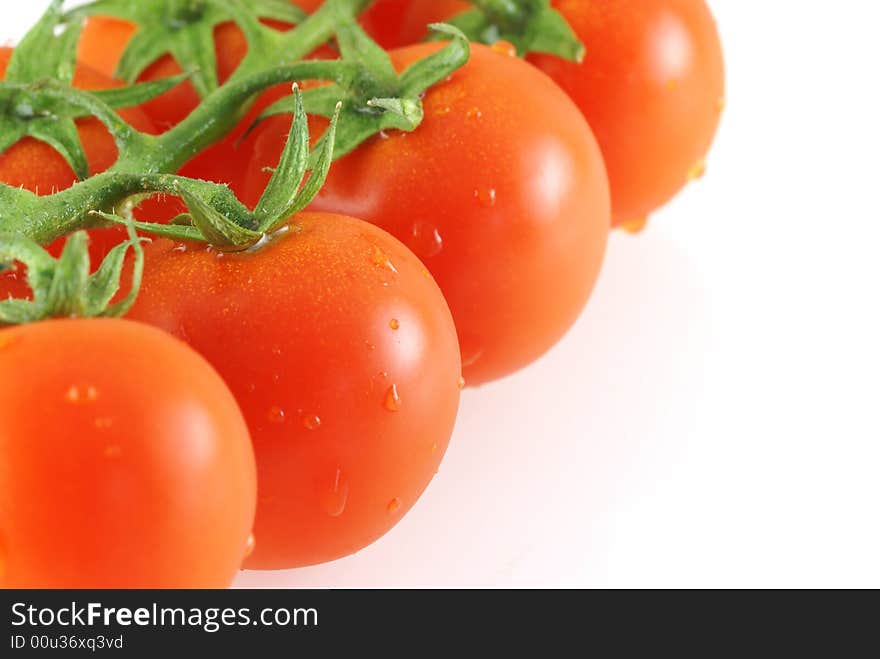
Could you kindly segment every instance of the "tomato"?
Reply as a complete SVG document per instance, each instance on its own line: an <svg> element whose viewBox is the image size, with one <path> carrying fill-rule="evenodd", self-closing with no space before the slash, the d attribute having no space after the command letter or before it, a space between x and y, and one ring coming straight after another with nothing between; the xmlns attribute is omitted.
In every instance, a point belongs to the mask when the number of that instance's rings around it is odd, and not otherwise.
<svg viewBox="0 0 880 659"><path fill-rule="evenodd" d="M78 179L67 161L54 149L45 143L26 137L0 155L0 181L15 187L22 187L38 194L48 194L68 188ZM103 172L116 162L118 150L108 130L95 117L77 120L78 131L92 174ZM95 263L103 258L112 247L125 240L126 234L124 228L112 228L91 231L91 252ZM118 87L122 84L80 63L76 69L73 84L76 88L97 90ZM153 125L141 109L123 109L118 113L134 127L144 132L155 133ZM174 215L160 209L159 203L147 201L138 216L169 219ZM4 77L14 49L0 46L0 80ZM51 252L58 254L63 245L63 241L52 246Z"/></svg>
<svg viewBox="0 0 880 659"><path fill-rule="evenodd" d="M691 180L704 173L704 160L716 133L724 103L725 92L723 55L714 19L704 0L615 0L607 2L584 2L580 0L556 0L553 5L565 16L587 48L587 57L581 65L550 56L533 55L528 58L560 84L581 108L597 136L610 173L614 224L641 224L649 214L667 202Z"/></svg>
<svg viewBox="0 0 880 659"><path fill-rule="evenodd" d="M198 246L178 246L164 239L147 247L144 285L130 318L159 326L190 344L214 365L232 389L247 419L256 452L260 489L255 532L256 550L245 566L260 569L290 568L332 560L362 549L390 529L415 502L437 470L451 434L459 400L460 360L453 321L438 287L419 261L402 244L374 226L342 216L306 213L296 217L288 232L254 253L223 254Z"/></svg>
<svg viewBox="0 0 880 659"><path fill-rule="evenodd" d="M599 148L580 112L549 78L521 60L475 44L470 62L424 96L425 120L415 132L377 136L334 164L324 189L313 204L315 210L338 212L363 218L394 234L423 260L442 288L458 327L466 382L474 385L504 376L534 361L558 341L581 312L599 275L609 231L609 191ZM249 167L244 199L253 205L264 188L268 177L263 168L278 161L291 120L278 118L265 123L255 141L255 156ZM392 52L394 63L401 68L441 47L437 44L426 44Z"/></svg>
<svg viewBox="0 0 880 659"><path fill-rule="evenodd" d="M590 2L583 0L554 0L553 5L566 19L587 48L587 57L580 65L551 55L531 54L527 60L545 72L567 92L583 112L595 134L606 160L612 195L613 225L636 229L644 225L648 215L669 201L690 181L704 174L705 158L714 139L724 105L725 91L723 54L715 22L704 0L613 0ZM385 40L390 45L406 45L424 37L426 23L447 20L467 7L467 3L451 0L410 0L397 32Z"/></svg>
<svg viewBox="0 0 880 659"><path fill-rule="evenodd" d="M39 323L0 331L0 586L14 588L216 588L230 585L246 552L256 503L255 466L246 426L230 392L213 369L188 347L154 328L121 320L65 320Z"/></svg>

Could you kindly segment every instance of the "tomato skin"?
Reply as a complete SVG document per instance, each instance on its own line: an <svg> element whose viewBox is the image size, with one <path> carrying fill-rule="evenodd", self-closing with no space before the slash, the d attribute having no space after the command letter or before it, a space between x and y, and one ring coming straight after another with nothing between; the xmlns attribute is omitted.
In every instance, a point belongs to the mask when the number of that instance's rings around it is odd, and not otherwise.
<svg viewBox="0 0 880 659"><path fill-rule="evenodd" d="M146 246L145 285L129 318L156 325L186 341L214 364L235 394L249 425L257 458L260 488L255 534L257 548L245 567L260 569L292 568L336 559L361 549L388 531L415 502L439 467L453 427L459 400L460 360L454 325L439 289L418 260L401 244L374 226L341 216L305 213L296 217L289 233L255 254L219 254L195 245L180 251L168 240Z"/></svg>
<svg viewBox="0 0 880 659"><path fill-rule="evenodd" d="M534 361L555 344L579 316L599 275L610 225L608 184L599 149L579 110L547 77L523 61L475 44L470 62L446 82L431 89L424 98L425 120L415 132L377 136L334 164L326 185L311 207L315 210L342 213L363 218L392 233L421 258L440 284L456 320L467 384L479 384L507 375ZM277 161L291 121L278 119L265 125L257 139L244 198L253 205L264 188L268 177L263 168ZM425 44L392 52L392 58L399 68L441 47L437 44Z"/></svg>
<svg viewBox="0 0 880 659"><path fill-rule="evenodd" d="M230 392L210 366L189 348L153 328L120 320L61 320L2 330L0 339L0 586L14 588L217 588L230 586L246 551L256 503L255 467L246 426Z"/></svg>
<svg viewBox="0 0 880 659"><path fill-rule="evenodd" d="M614 0L610 2L583 2L579 0L557 0L552 4L565 16L587 48L587 58L579 65L549 55L530 55L529 60L553 78L570 95L585 114L597 137L609 168L614 225L639 222L668 201L702 170L702 163L714 139L723 108L725 91L723 55L715 21L704 0Z"/></svg>

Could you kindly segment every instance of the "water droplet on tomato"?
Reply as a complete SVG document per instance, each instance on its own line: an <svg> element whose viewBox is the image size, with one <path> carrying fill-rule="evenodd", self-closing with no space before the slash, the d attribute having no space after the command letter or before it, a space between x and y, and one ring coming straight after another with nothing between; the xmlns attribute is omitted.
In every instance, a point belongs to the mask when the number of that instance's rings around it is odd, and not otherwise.
<svg viewBox="0 0 880 659"><path fill-rule="evenodd" d="M365 341L366 346L368 351L372 352L376 350L376 345L372 343L369 341Z"/></svg>
<svg viewBox="0 0 880 659"><path fill-rule="evenodd" d="M400 321L397 319L392 319L389 323L390 328L395 331L399 330L400 328Z"/></svg>
<svg viewBox="0 0 880 659"><path fill-rule="evenodd" d="M326 513L332 517L338 517L342 515L346 507L349 494L349 484L342 471L341 468L337 468L332 478L330 488L322 495L322 505Z"/></svg>
<svg viewBox="0 0 880 659"><path fill-rule="evenodd" d="M625 232L632 234L639 234L645 230L649 221L648 216L622 223L621 227Z"/></svg>
<svg viewBox="0 0 880 659"><path fill-rule="evenodd" d="M77 386L71 386L67 391L65 395L66 400L71 403L78 403L80 399L81 395L80 390Z"/></svg>
<svg viewBox="0 0 880 659"><path fill-rule="evenodd" d="M429 258L435 256L441 252L443 248L443 239L438 229L432 225L426 222L418 222L413 225L411 233L413 240L411 245L416 255L422 258Z"/></svg>
<svg viewBox="0 0 880 659"><path fill-rule="evenodd" d="M273 346L272 349L272 354L275 356L281 356L283 353L282 348L279 346Z"/></svg>
<svg viewBox="0 0 880 659"><path fill-rule="evenodd" d="M387 512L390 514L394 514L399 510L401 506L401 502L399 498L395 497L396 498L391 499L387 505Z"/></svg>
<svg viewBox="0 0 880 659"><path fill-rule="evenodd" d="M280 424L285 422L285 414L284 410L274 405L268 412L268 420L272 423L276 424Z"/></svg>
<svg viewBox="0 0 880 659"><path fill-rule="evenodd" d="M180 243L173 248L172 251L181 253L185 253L187 251L187 247L184 243Z"/></svg>
<svg viewBox="0 0 880 659"><path fill-rule="evenodd" d="M491 46L491 50L492 50L499 54L510 57L515 57L517 53L514 45L508 41L500 40L495 43Z"/></svg>
<svg viewBox="0 0 880 659"><path fill-rule="evenodd" d="M692 182L700 179L706 174L707 168L705 160L701 159L694 164L689 170L687 174L687 180Z"/></svg>
<svg viewBox="0 0 880 659"><path fill-rule="evenodd" d="M482 113L480 109L476 107L472 107L474 108L469 109L466 114L467 118L474 119L478 119L482 118Z"/></svg>
<svg viewBox="0 0 880 659"><path fill-rule="evenodd" d="M435 116L445 116L451 113L451 108L448 106L443 106L438 108L434 112Z"/></svg>
<svg viewBox="0 0 880 659"><path fill-rule="evenodd" d="M113 426L113 419L106 417L100 417L95 420L94 424L97 429L101 430L105 430Z"/></svg>
<svg viewBox="0 0 880 659"><path fill-rule="evenodd" d="M318 415L312 414L303 416L302 420L304 427L308 430L313 431L318 429L323 424L321 419Z"/></svg>
<svg viewBox="0 0 880 659"><path fill-rule="evenodd" d="M394 412L399 411L401 406L401 399L398 390L397 385L393 384L386 392L384 400L384 405L387 410Z"/></svg>
<svg viewBox="0 0 880 659"><path fill-rule="evenodd" d="M90 402L96 401L98 397L98 390L94 386L90 386L86 388L86 400Z"/></svg>
<svg viewBox="0 0 880 659"><path fill-rule="evenodd" d="M474 191L474 196L480 204L487 207L492 207L496 205L497 193L494 188L480 188L475 190Z"/></svg>
<svg viewBox="0 0 880 659"><path fill-rule="evenodd" d="M437 452L439 448L437 442L433 443L431 447L431 451L432 455L437 453L435 452Z"/></svg>
<svg viewBox="0 0 880 659"><path fill-rule="evenodd" d="M245 559L251 556L254 552L256 545L256 540L255 536L252 532L248 537L246 542L245 549L244 557Z"/></svg>
<svg viewBox="0 0 880 659"><path fill-rule="evenodd" d="M458 386L459 390L463 390L464 389L466 385L466 381L464 377L462 376L461 375L458 382Z"/></svg>
<svg viewBox="0 0 880 659"><path fill-rule="evenodd" d="M372 261L376 266L394 273L399 272L390 259L384 251L377 246L374 246Z"/></svg>

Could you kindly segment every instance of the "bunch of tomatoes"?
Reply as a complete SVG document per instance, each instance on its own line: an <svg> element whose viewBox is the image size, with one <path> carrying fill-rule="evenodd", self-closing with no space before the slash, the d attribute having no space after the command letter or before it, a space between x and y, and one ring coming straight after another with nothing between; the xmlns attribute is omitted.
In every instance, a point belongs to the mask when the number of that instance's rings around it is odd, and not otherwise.
<svg viewBox="0 0 880 659"><path fill-rule="evenodd" d="M0 329L0 585L10 587L227 587L240 568L279 569L317 564L355 553L385 534L412 507L438 470L454 426L462 388L506 377L536 360L557 342L580 315L599 276L611 228L635 229L701 172L725 102L723 60L716 27L704 0L557 0L552 3L587 49L582 62L534 52L521 59L510 43L472 44L469 63L426 92L419 128L378 134L335 162L322 189L310 206L253 249L230 254L203 245L159 239L145 246L143 283L127 320L66 318ZM231 135L192 158L181 174L226 184L251 208L258 204L291 130L290 116L274 116L252 128L255 117L288 89L265 92ZM443 46L425 39L429 23L445 21L473 7L459 0L377 0L360 19L399 71ZM112 78L137 26L116 18L92 17L80 38L74 87L104 90L122 85ZM46 143L25 137L0 154L0 182L45 194L71 187L77 180L67 161ZM120 115L145 134L160 134L184 119L201 102L191 81ZM92 173L104 171L118 158L113 138L97 119L81 118L76 125ZM247 52L247 40L234 22L214 29L218 77L227 80ZM154 198L139 206L137 215L167 222L182 210L174 199ZM0 299L30 296L21 268L0 271ZM126 237L113 228L91 230L91 253L98 259ZM139 75L143 82L181 73L173 58L165 54ZM323 4L317 0L295 0L308 13ZM1 49L0 79L13 50ZM314 56L334 57L332 43ZM315 132L325 120L310 119Z"/></svg>

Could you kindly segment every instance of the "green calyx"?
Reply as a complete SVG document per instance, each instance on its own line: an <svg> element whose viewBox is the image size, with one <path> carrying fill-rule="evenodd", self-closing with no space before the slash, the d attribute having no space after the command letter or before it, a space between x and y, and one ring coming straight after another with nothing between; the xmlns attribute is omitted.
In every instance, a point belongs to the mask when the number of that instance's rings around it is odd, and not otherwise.
<svg viewBox="0 0 880 659"><path fill-rule="evenodd" d="M129 227L129 239L112 250L95 273L91 274L87 232L77 232L70 236L60 257L55 259L36 243L20 236L0 234L0 263L20 263L27 268L27 281L32 291L32 300L11 299L0 301L0 326L21 324L62 317L88 318L99 317L120 317L126 314L133 304L140 287L143 269L142 241L134 232L133 227ZM130 292L121 302L110 304L121 287L121 277L126 254L132 248L136 254Z"/></svg>
<svg viewBox="0 0 880 659"><path fill-rule="evenodd" d="M474 41L491 45L499 41L507 41L514 45L520 57L535 52L555 55L568 60L579 62L585 57L585 48L563 16L550 6L551 0L470 0L475 7L450 19L449 23L457 27Z"/></svg>
<svg viewBox="0 0 880 659"><path fill-rule="evenodd" d="M339 103L326 133L311 152L308 122L299 88L294 85L295 116L292 129L280 160L261 199L252 213L240 203L226 186L169 175L145 176L128 179L121 177L119 183L128 186L131 193L162 193L176 195L185 202L188 211L167 225L145 222L132 222L137 229L159 236L177 240L207 243L222 251L244 251L262 242L266 236L284 227L292 216L304 209L315 197L325 181L332 162L338 120L341 107ZM131 221L112 213L98 212L98 216L110 223L127 224Z"/></svg>
<svg viewBox="0 0 880 659"><path fill-rule="evenodd" d="M470 55L469 40L459 29L443 23L430 26L434 33L449 41L448 45L422 60L416 62L399 74L395 70L387 53L376 45L354 20L345 22L339 28L336 38L344 60L357 65L351 71L352 77L343 78L337 83L308 90L302 95L306 113L331 118L337 111L337 105L341 98L344 103L336 139L335 157L339 158L351 152L366 139L381 131L394 130L414 131L421 123L424 116L421 98L427 89L444 79L468 60ZM257 120L257 124L270 117L285 114L296 114L296 105L293 98L283 98L265 110Z"/></svg>

